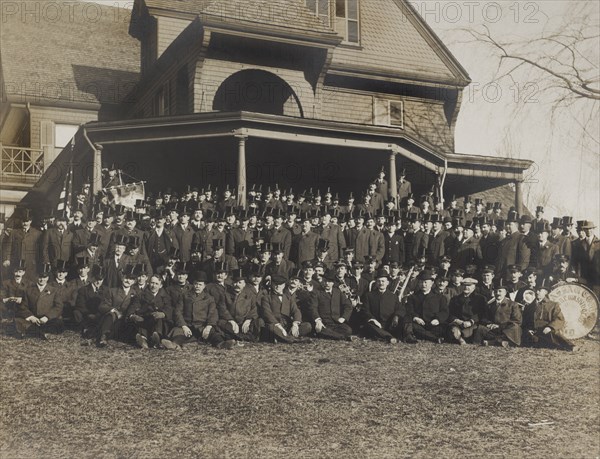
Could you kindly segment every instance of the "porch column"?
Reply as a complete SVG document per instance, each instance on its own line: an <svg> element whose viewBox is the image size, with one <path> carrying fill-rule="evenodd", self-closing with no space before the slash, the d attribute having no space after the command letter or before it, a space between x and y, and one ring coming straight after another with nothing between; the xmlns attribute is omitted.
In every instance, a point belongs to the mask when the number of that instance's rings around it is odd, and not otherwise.
<svg viewBox="0 0 600 459"><path fill-rule="evenodd" d="M522 216L523 208L523 204L522 185L522 181L518 181L516 182L515 183L515 208L518 214Z"/></svg>
<svg viewBox="0 0 600 459"><path fill-rule="evenodd" d="M92 192L94 196L102 189L102 154L103 146L99 144L94 144L93 163L93 175Z"/></svg>
<svg viewBox="0 0 600 459"><path fill-rule="evenodd" d="M394 148L390 149L389 162L389 189L390 199L396 203L396 206L398 206L397 197L397 187L396 164L396 158L397 152Z"/></svg>
<svg viewBox="0 0 600 459"><path fill-rule="evenodd" d="M247 135L237 135L235 136L238 140L238 151L237 174L237 204L244 209L246 209L246 193L247 189L246 176L246 141L248 137Z"/></svg>

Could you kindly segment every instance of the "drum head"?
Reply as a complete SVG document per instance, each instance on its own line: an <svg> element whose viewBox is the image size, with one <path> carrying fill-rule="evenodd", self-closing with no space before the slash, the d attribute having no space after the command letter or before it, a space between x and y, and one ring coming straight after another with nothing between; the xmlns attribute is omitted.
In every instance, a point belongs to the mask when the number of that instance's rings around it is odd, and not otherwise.
<svg viewBox="0 0 600 459"><path fill-rule="evenodd" d="M558 283L549 294L549 299L558 303L565 318L564 336L569 339L576 339L584 337L590 333L596 324L598 317L598 312L599 300L591 290L585 286L577 283Z"/></svg>

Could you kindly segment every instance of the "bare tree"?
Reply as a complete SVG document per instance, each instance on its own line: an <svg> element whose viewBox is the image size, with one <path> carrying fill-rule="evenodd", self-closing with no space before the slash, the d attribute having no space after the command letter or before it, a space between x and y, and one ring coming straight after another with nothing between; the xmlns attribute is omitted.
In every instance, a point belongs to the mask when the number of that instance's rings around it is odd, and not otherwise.
<svg viewBox="0 0 600 459"><path fill-rule="evenodd" d="M598 130L599 121L600 81L600 50L597 44L600 40L598 10L596 2L583 2L573 2L569 12L558 26L553 23L543 30L539 36L522 38L517 37L501 38L495 36L485 24L474 28L460 29L460 33L468 37L466 42L479 44L485 47L497 61L495 80L509 79L518 87L520 81L527 81L531 88L531 94L540 97L551 104L551 122L565 115L569 116L580 128L579 132L568 133L579 139L583 136L588 144L588 149L593 155L592 162L597 159L600 142ZM518 99L514 110L523 110L529 101L527 95ZM528 92L528 88L521 88L522 91Z"/></svg>

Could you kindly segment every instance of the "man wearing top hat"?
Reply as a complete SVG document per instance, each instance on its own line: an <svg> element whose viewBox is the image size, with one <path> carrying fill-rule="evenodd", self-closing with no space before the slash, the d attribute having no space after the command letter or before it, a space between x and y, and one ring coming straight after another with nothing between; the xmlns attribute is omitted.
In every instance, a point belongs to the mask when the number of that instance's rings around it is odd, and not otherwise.
<svg viewBox="0 0 600 459"><path fill-rule="evenodd" d="M158 209L155 214L154 217L156 221L156 227L148 233L146 240L146 252L152 266L153 270L163 267L167 264L169 255L171 248L177 248L177 240L173 238L170 232L165 228L166 216L164 209Z"/></svg>
<svg viewBox="0 0 600 459"><path fill-rule="evenodd" d="M118 234L114 236L113 247L113 252L105 257L103 264L105 275L105 285L109 288L114 288L119 286L121 282L121 271L130 262L128 257L125 253L127 245L127 237L122 234Z"/></svg>
<svg viewBox="0 0 600 459"><path fill-rule="evenodd" d="M133 341L135 334L135 328L131 322L127 320L132 311L134 305L139 291L136 285L136 279L137 275L135 266L129 263L122 271L121 281L118 287L108 289L101 305L98 310L103 314L100 322L97 345L100 347L105 347L109 338L124 341Z"/></svg>
<svg viewBox="0 0 600 459"><path fill-rule="evenodd" d="M319 240L319 236L313 231L310 220L306 214L301 217L301 232L297 236L293 237L291 255L291 259L301 266L306 261L314 259L316 255L317 241Z"/></svg>
<svg viewBox="0 0 600 459"><path fill-rule="evenodd" d="M385 177L385 170L383 166L382 166L378 174L378 178L374 181L375 185L375 191L382 196L385 202L388 200L388 183Z"/></svg>
<svg viewBox="0 0 600 459"><path fill-rule="evenodd" d="M397 232L398 226L396 216L390 216L387 221L386 230L383 235L384 239L385 250L382 262L387 263L395 262L401 265L405 262L405 244L403 236Z"/></svg>
<svg viewBox="0 0 600 459"><path fill-rule="evenodd" d="M143 245L141 240L136 236L130 236L127 240L127 248L126 250L127 262L133 265L145 264L148 268L149 275L153 274L152 268L149 260L147 255L141 251Z"/></svg>
<svg viewBox="0 0 600 459"><path fill-rule="evenodd" d="M83 228L85 224L84 217L87 213L87 208L86 210L85 205L79 202L76 202L73 207L72 214L72 222L68 226L69 231L73 233Z"/></svg>
<svg viewBox="0 0 600 459"><path fill-rule="evenodd" d="M12 323L16 312L20 305L25 300L25 291L30 282L25 280L25 273L26 273L24 260L22 260L18 263L12 265L13 274L11 278L3 280L0 289L0 319L9 321L6 323Z"/></svg>
<svg viewBox="0 0 600 459"><path fill-rule="evenodd" d="M62 310L59 304L55 303L55 298L56 290L49 285L49 279L51 272L51 266L46 263L38 267L36 282L28 286L25 291L25 296L19 305L15 315L15 324L17 335L33 334L43 339L48 339L48 333L61 333L64 329L62 318Z"/></svg>
<svg viewBox="0 0 600 459"><path fill-rule="evenodd" d="M535 213L535 217L532 221L532 228L534 228L534 231L537 232L535 229L536 225L542 223L548 223L548 222L544 217L544 207L540 205L537 205Z"/></svg>
<svg viewBox="0 0 600 459"><path fill-rule="evenodd" d="M445 254L445 241L448 235L443 229L443 222L439 214L431 214L431 220L433 224L433 231L429 238L427 249L427 261L432 265L437 266L441 257Z"/></svg>
<svg viewBox="0 0 600 459"><path fill-rule="evenodd" d="M448 318L448 304L446 296L434 293L432 289L434 281L432 270L425 269L418 275L418 289L411 295L407 299L406 306L408 326L408 335L414 335L418 338L440 343L443 342L446 322Z"/></svg>
<svg viewBox="0 0 600 459"><path fill-rule="evenodd" d="M100 233L92 232L89 237L87 241L87 245L81 250L75 253L75 259L82 258L88 258L90 266L94 264L102 264L103 258L100 250L101 238Z"/></svg>
<svg viewBox="0 0 600 459"><path fill-rule="evenodd" d="M552 269L552 263L554 258L559 252L559 248L548 240L550 230L550 226L547 221L541 221L535 225L534 229L538 236L538 241L531 251L530 265L542 271L546 276Z"/></svg>
<svg viewBox="0 0 600 459"><path fill-rule="evenodd" d="M534 347L554 348L575 351L579 348L563 335L565 321L560 306L557 302L551 301L548 297L549 287L543 282L535 291L536 297L534 301L526 306L523 312L523 338L524 344Z"/></svg>
<svg viewBox="0 0 600 459"><path fill-rule="evenodd" d="M509 265L518 265L521 270L526 269L529 264L530 256L530 249L526 242L524 234L519 231L519 225L518 214L514 211L509 211L507 222L507 237L501 241L499 245L499 254L496 264L496 274L502 276L506 273Z"/></svg>
<svg viewBox="0 0 600 459"><path fill-rule="evenodd" d="M428 244L429 237L421 229L421 223L419 219L419 215L415 213L409 214L410 229L406 234L404 239L405 241L405 245L406 261L416 262L422 252L426 251Z"/></svg>
<svg viewBox="0 0 600 459"><path fill-rule="evenodd" d="M211 281L215 281L218 270L222 270L225 265L227 271L239 268L236 258L230 255L226 254L222 239L214 239L212 242L212 255L203 263L203 270Z"/></svg>
<svg viewBox="0 0 600 459"><path fill-rule="evenodd" d="M179 215L177 224L173 227L172 232L173 237L177 241L177 245L180 251L180 257L182 262L189 262L191 258L191 247L194 237L194 231L190 224L189 225L190 219L191 207L183 206Z"/></svg>
<svg viewBox="0 0 600 459"><path fill-rule="evenodd" d="M392 344L396 343L399 338L404 337L403 328L407 319L406 312L397 295L393 294L388 288L389 284L389 275L386 270L380 269L375 276L375 286L372 291L365 293L362 298L362 304L358 313L359 321L362 327L362 331L366 336L377 340L386 341Z"/></svg>
<svg viewBox="0 0 600 459"><path fill-rule="evenodd" d="M219 317L218 326L224 332L225 336L235 340L256 342L259 338L261 325L258 316L258 293L250 286L246 285L246 277L241 269L236 269L231 274L233 285L227 288L226 292L227 300L222 304L217 304L217 309Z"/></svg>
<svg viewBox="0 0 600 459"><path fill-rule="evenodd" d="M73 313L74 320L81 330L81 335L84 340L82 344L90 344L92 339L99 339L101 328L100 328L102 316L105 311L101 311L100 308L109 289L104 284L105 271L103 267L99 265L93 265L90 274L90 282L79 289L76 295L75 307Z"/></svg>
<svg viewBox="0 0 600 459"><path fill-rule="evenodd" d="M341 254L346 247L346 241L342 232L339 226L331 223L331 211L328 209L324 209L322 214L321 225L318 231L321 238L329 241L329 248L327 256L327 262L332 263L340 258Z"/></svg>
<svg viewBox="0 0 600 459"><path fill-rule="evenodd" d="M271 287L270 291L262 296L261 303L259 309L259 315L265 324L264 330L266 339L269 341L288 343L293 343L299 341L301 337L306 336L312 332L312 327L310 323L303 321L302 315L300 310L293 295L285 291L285 285L288 279L282 276L276 275L271 278Z"/></svg>
<svg viewBox="0 0 600 459"><path fill-rule="evenodd" d="M563 220L559 217L555 217L552 222L550 226L551 232L548 238L549 242L556 245L558 248L558 253L566 256L571 257L572 253L571 238L567 235L563 234Z"/></svg>
<svg viewBox="0 0 600 459"><path fill-rule="evenodd" d="M372 219L372 215L370 214L359 213L356 218L356 228L355 253L356 260L364 262L366 256L375 256L377 249L377 237L374 231L364 226L365 219Z"/></svg>
<svg viewBox="0 0 600 459"><path fill-rule="evenodd" d="M114 249L115 238L118 236L123 236L126 240L132 237L137 237L142 242L145 238L145 232L135 226L137 226L137 219L136 221L137 214L130 210L125 212L124 217L124 224L122 228L117 229L112 232L111 237L111 243L109 249L110 250ZM141 246L140 251L145 254L145 248Z"/></svg>
<svg viewBox="0 0 600 459"><path fill-rule="evenodd" d="M95 218L89 218L82 227L74 231L73 242L73 250L76 256L80 252L86 249L90 238L92 233L94 232L97 225Z"/></svg>
<svg viewBox="0 0 600 459"><path fill-rule="evenodd" d="M170 283L165 289L170 296L172 305L176 305L182 295L187 291L191 290L191 285L188 281L188 278L190 270L190 262L185 262L177 261L175 265L175 281Z"/></svg>
<svg viewBox="0 0 600 459"><path fill-rule="evenodd" d="M480 344L484 345L493 344L509 347L511 345L520 346L522 334L522 315L520 306L508 297L505 283L503 279L499 278L495 286L493 299L489 301L480 317L480 324L474 332L473 340L474 344Z"/></svg>
<svg viewBox="0 0 600 459"><path fill-rule="evenodd" d="M473 278L466 278L462 280L463 292L450 300L448 321L449 327L449 336L461 345L466 344L468 339L472 337L478 325L480 315L483 313L486 306L486 299L481 295L476 292L478 281Z"/></svg>
<svg viewBox="0 0 600 459"><path fill-rule="evenodd" d="M479 245L479 249L481 256L481 265L490 265L495 264L498 257L499 247L499 238L497 234L493 232L491 227L492 221L486 217L480 221L481 231L481 237L477 240Z"/></svg>
<svg viewBox="0 0 600 459"><path fill-rule="evenodd" d="M285 260L289 259L292 241L292 237L290 231L283 226L283 212L279 209L274 211L274 218L273 227L267 231L267 238L270 243L280 243L283 250Z"/></svg>
<svg viewBox="0 0 600 459"><path fill-rule="evenodd" d="M68 230L67 223L68 219L65 212L59 212L56 217L56 228L49 228L44 234L42 245L42 259L44 263L49 263L54 267L57 260L61 260L70 261L72 258L72 252L73 234Z"/></svg>
<svg viewBox="0 0 600 459"><path fill-rule="evenodd" d="M13 230L10 235L8 244L10 248L4 256L3 261L3 266L8 269L12 265L18 265L22 259L25 263L25 278L29 281L34 281L36 277L36 271L42 259L41 255L43 242L42 233L37 229L32 226L33 212L28 209L23 209L21 216L21 228Z"/></svg>
<svg viewBox="0 0 600 459"><path fill-rule="evenodd" d="M581 225L581 229L584 233L584 238L579 240L573 244L573 254L572 263L575 270L587 285L591 287L598 297L600 294L600 240L595 234L596 225L592 221L584 220Z"/></svg>
<svg viewBox="0 0 600 459"><path fill-rule="evenodd" d="M103 256L108 253L112 234L113 230L112 225L113 220L114 212L111 207L107 207L102 210L102 225L95 225L94 232L100 235L99 254Z"/></svg>
<svg viewBox="0 0 600 459"><path fill-rule="evenodd" d="M71 268L67 262L63 260L57 260L56 266L54 270L54 278L49 283L50 286L55 289L55 297L56 307L62 311L61 315L65 321L67 316L72 317L72 311L73 305L72 301L73 297L73 290L71 284L67 281L67 277Z"/></svg>
<svg viewBox="0 0 600 459"><path fill-rule="evenodd" d="M479 240L474 237L474 223L465 227L462 240L457 242L455 246L455 254L453 258L453 265L461 269L465 269L467 266L472 264L479 265L483 257Z"/></svg>
<svg viewBox="0 0 600 459"><path fill-rule="evenodd" d="M271 259L266 268L266 275L271 276L277 274L287 277L291 274L296 267L293 262L284 258L284 249L280 243L272 243L272 255Z"/></svg>

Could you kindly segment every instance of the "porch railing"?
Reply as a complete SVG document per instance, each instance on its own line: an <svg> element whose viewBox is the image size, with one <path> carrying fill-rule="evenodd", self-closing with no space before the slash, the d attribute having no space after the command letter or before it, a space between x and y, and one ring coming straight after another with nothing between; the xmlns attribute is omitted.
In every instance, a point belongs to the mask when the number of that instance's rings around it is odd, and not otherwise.
<svg viewBox="0 0 600 459"><path fill-rule="evenodd" d="M0 168L0 175L3 181L30 183L37 181L44 171L44 151L40 149L35 149L1 145Z"/></svg>

